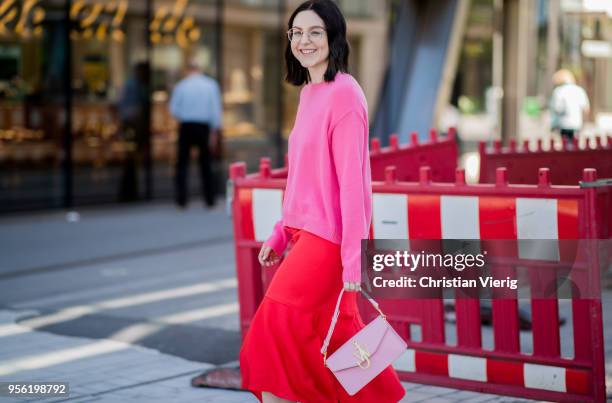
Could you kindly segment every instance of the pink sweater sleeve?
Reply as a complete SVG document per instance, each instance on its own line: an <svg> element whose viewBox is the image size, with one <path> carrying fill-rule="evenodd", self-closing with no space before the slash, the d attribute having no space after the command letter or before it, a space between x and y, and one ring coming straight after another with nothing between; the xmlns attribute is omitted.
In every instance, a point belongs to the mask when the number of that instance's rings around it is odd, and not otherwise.
<svg viewBox="0 0 612 403"><path fill-rule="evenodd" d="M341 249L341 256L343 268L342 282L361 282L361 239L367 238L369 229L369 221L366 205L371 200L365 199L371 195L370 179L368 174L369 166L365 160L369 158L367 146L367 131L366 124L356 111L351 111L342 117L333 127L331 143L334 163L339 186L339 197L342 228Z"/></svg>
<svg viewBox="0 0 612 403"><path fill-rule="evenodd" d="M276 252L278 256L282 256L286 248L289 241L289 235L284 228L283 221L281 218L274 226L273 231L271 235L265 243L267 245L271 247Z"/></svg>

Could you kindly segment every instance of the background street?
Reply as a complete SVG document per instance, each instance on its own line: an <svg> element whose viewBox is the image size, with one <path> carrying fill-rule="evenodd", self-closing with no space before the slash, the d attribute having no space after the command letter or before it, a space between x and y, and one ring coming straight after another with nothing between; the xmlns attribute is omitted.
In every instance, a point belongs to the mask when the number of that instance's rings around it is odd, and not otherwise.
<svg viewBox="0 0 612 403"><path fill-rule="evenodd" d="M70 400L86 401L140 399L167 401L190 401L233 402L256 401L250 394L216 389L196 389L189 385L190 378L215 365L234 365L240 346L237 296L231 223L223 204L208 212L196 202L183 212L168 204L158 204L104 207L79 210L79 217L59 211L0 217L0 243L3 247L0 274L0 381L51 380L70 380L73 393ZM505 401L516 399L404 383L409 392L404 401ZM612 293L604 292L605 336L612 337ZM563 355L570 355L568 340L571 324L567 323L562 326ZM530 352L531 332L521 332L522 351ZM492 341L490 327L486 327L482 338L485 346ZM607 340L606 357L612 357L612 340ZM448 322L449 343L453 343L454 327ZM608 385L612 384L612 362L608 362ZM35 223L37 232L30 230ZM567 307L561 304L561 313Z"/></svg>

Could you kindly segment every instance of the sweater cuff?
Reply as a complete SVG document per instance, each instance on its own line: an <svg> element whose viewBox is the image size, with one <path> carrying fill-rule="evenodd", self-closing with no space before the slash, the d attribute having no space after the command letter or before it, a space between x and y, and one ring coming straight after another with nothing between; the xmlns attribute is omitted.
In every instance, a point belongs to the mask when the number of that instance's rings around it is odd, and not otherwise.
<svg viewBox="0 0 612 403"><path fill-rule="evenodd" d="M361 283L362 278L361 273L361 266L356 266L358 267L346 268L343 269L342 278L343 284L344 282Z"/></svg>
<svg viewBox="0 0 612 403"><path fill-rule="evenodd" d="M282 221L279 221L275 226L272 234L264 243L272 248L279 257L282 256L288 244L289 238L283 226Z"/></svg>

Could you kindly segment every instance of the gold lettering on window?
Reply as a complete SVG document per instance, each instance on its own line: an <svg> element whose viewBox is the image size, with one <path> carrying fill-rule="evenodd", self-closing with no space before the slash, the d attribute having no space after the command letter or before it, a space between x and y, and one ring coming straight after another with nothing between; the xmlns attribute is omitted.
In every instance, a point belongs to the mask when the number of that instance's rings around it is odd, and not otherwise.
<svg viewBox="0 0 612 403"><path fill-rule="evenodd" d="M89 2L82 0L77 0L72 4L70 12L70 17L74 24L71 34L71 39L75 40L82 39L90 39L94 38L100 41L104 41L109 39L119 42L123 42L125 35L122 24L128 9L128 0L120 0Z"/></svg>
<svg viewBox="0 0 612 403"><path fill-rule="evenodd" d="M40 37L43 33L43 22L45 18L45 12L41 5L39 4L41 0L24 0L21 5L15 0L2 0L0 3L0 37L5 36L17 36L26 39L33 37Z"/></svg>
<svg viewBox="0 0 612 403"><path fill-rule="evenodd" d="M185 48L199 40L201 35L200 29L196 26L194 18L186 15L186 11L188 4L188 0L176 0L172 6L162 5L155 12L154 17L149 26L151 43L158 44L164 43L168 44L174 41L181 47Z"/></svg>

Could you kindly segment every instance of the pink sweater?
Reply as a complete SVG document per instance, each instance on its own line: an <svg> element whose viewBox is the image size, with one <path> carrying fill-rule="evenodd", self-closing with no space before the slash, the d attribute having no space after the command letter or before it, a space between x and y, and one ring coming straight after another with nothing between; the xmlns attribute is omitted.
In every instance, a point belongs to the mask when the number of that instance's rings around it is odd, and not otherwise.
<svg viewBox="0 0 612 403"><path fill-rule="evenodd" d="M368 142L368 120L366 99L359 85L350 74L338 73L333 82L304 85L301 91L296 120L288 141L288 174L286 190L284 195L282 219L275 225L273 233L266 242L281 257L290 238L284 226L303 229L340 245L343 268L343 281L361 282L360 241L368 238L371 216L371 177Z"/></svg>

